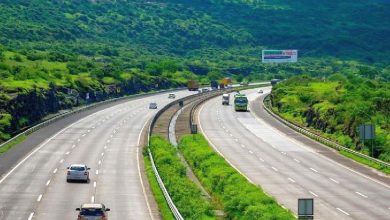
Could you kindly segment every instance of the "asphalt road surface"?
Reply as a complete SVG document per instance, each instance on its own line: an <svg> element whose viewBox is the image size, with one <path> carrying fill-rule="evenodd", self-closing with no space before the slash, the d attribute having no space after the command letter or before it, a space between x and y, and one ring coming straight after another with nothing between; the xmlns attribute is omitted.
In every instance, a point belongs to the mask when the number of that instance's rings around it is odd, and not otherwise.
<svg viewBox="0 0 390 220"><path fill-rule="evenodd" d="M17 165L0 179L0 219L16 220L21 219L77 219L77 213L75 209L83 203L103 203L112 210L109 213L110 219L152 219L152 214L145 194L145 190L140 177L140 168L137 153L140 149L140 135L148 120L158 111L148 108L151 101L157 102L159 109L171 101L166 93L151 96L130 101L99 111L81 119L67 126L35 147L30 153L20 161L14 163ZM66 183L66 167L74 163L81 163L91 167L90 174L90 181L86 183L73 182ZM185 91L175 92L177 99L193 93Z"/></svg>
<svg viewBox="0 0 390 220"><path fill-rule="evenodd" d="M215 149L252 182L259 185L285 207L297 214L297 198L314 198L314 213L315 219L376 219L381 220L390 219L390 186L346 167L320 154L302 142L298 142L288 134L282 133L270 124L248 112L235 112L232 104L228 106L221 105L222 97L217 97L205 103L199 111L200 128L212 144ZM255 90L246 90L250 102L259 97ZM269 87L263 91L270 92ZM231 103L233 103L233 95L231 95Z"/></svg>

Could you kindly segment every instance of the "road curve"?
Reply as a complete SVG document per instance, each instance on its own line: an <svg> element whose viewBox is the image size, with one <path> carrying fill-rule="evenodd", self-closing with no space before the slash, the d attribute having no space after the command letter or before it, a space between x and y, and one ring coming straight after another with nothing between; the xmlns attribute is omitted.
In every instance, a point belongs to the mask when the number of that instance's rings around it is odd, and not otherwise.
<svg viewBox="0 0 390 220"><path fill-rule="evenodd" d="M148 105L151 100L157 102L159 109L171 101L167 98L167 94L160 94L129 101L94 113L71 124L38 145L14 168L0 180L0 220L7 219L13 220L22 219L78 219L75 210L81 203L101 202L111 209L109 215L111 219L151 219L152 216L140 176L140 170L138 158L138 153L140 145L140 135L147 122L157 111L148 109ZM66 167L73 163L86 163L90 168L90 183L66 183ZM177 99L193 93L185 91L176 92Z"/></svg>
<svg viewBox="0 0 390 220"><path fill-rule="evenodd" d="M228 106L221 106L221 96L204 103L199 112L199 121L201 130L212 144L214 148L224 156L229 162L254 183L260 185L266 192L274 197L284 206L297 214L297 198L315 198L315 219L390 219L390 186L385 183L379 182L349 169L323 156L308 146L293 139L288 135L301 135L294 132L287 134L282 133L261 119L256 117L249 112L235 112L232 105ZM245 92L251 102L259 96L253 89ZM270 88L266 88L264 92L270 92Z"/></svg>

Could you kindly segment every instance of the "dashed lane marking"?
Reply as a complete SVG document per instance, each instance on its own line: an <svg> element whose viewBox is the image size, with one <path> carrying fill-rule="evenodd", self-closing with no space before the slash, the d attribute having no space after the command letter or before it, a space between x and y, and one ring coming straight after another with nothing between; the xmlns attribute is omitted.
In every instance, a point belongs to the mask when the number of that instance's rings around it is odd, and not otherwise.
<svg viewBox="0 0 390 220"><path fill-rule="evenodd" d="M350 214L340 208L338 208L336 209L348 216L350 215Z"/></svg>
<svg viewBox="0 0 390 220"><path fill-rule="evenodd" d="M54 175L56 173L58 169L57 168L53 171Z"/></svg>
<svg viewBox="0 0 390 220"><path fill-rule="evenodd" d="M311 170L317 173L319 172L313 168L310 168Z"/></svg>
<svg viewBox="0 0 390 220"><path fill-rule="evenodd" d="M309 191L310 193L316 197L318 197L318 195L311 191Z"/></svg>
<svg viewBox="0 0 390 220"><path fill-rule="evenodd" d="M293 178L288 178L288 180L294 183L295 183L295 180L291 179Z"/></svg>
<svg viewBox="0 0 390 220"><path fill-rule="evenodd" d="M48 180L46 183L46 186L50 186L49 185L51 181L52 180Z"/></svg>
<svg viewBox="0 0 390 220"><path fill-rule="evenodd" d="M354 192L357 194L365 198L369 198L367 196L359 192Z"/></svg>
<svg viewBox="0 0 390 220"><path fill-rule="evenodd" d="M338 184L340 183L336 180L332 178L329 178L330 180Z"/></svg>
<svg viewBox="0 0 390 220"><path fill-rule="evenodd" d="M37 199L37 202L40 202L42 198L42 196L44 195L40 194Z"/></svg>

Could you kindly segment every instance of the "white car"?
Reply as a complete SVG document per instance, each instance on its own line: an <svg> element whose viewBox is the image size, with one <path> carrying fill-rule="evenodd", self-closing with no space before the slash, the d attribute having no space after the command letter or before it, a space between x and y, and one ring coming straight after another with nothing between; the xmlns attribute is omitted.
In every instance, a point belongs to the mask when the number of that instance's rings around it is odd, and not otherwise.
<svg viewBox="0 0 390 220"><path fill-rule="evenodd" d="M259 94L263 94L263 90L261 89L259 89L258 92Z"/></svg>
<svg viewBox="0 0 390 220"><path fill-rule="evenodd" d="M90 168L83 164L72 164L71 166L67 167L67 182L72 181L83 181L88 182L89 180L89 172Z"/></svg>
<svg viewBox="0 0 390 220"><path fill-rule="evenodd" d="M78 218L78 220L108 220L108 216L107 212L111 210L110 209L105 207L105 205L103 204L82 204L80 208L76 208L76 211L79 211Z"/></svg>
<svg viewBox="0 0 390 220"><path fill-rule="evenodd" d="M168 98L173 99L177 98L176 97L175 94L172 93L168 95Z"/></svg>
<svg viewBox="0 0 390 220"><path fill-rule="evenodd" d="M157 103L155 102L151 102L149 105L149 109L157 109Z"/></svg>

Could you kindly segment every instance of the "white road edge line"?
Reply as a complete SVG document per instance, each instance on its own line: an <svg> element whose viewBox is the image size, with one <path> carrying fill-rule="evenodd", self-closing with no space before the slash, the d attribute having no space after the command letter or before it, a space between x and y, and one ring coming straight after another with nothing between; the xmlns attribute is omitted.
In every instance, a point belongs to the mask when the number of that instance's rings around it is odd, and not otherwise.
<svg viewBox="0 0 390 220"><path fill-rule="evenodd" d="M374 179L364 174L358 172L331 159L326 157L311 149L303 145L306 145L296 140L281 132L275 128L267 122L258 117L256 114L252 114L255 118L257 121L266 123L270 128L271 129L288 139L293 142L297 144L298 146L307 150L310 152L312 152L317 155L330 162L344 168L352 173L354 173L360 176L370 180L378 184L387 188L390 188L390 186L380 181ZM302 134L301 133L302 136L312 140L312 139ZM252 113L251 105L249 105L249 107ZM292 130L294 129L289 128Z"/></svg>
<svg viewBox="0 0 390 220"><path fill-rule="evenodd" d="M44 195L40 194L37 199L37 202L40 202L42 198L42 196Z"/></svg>
<svg viewBox="0 0 390 220"><path fill-rule="evenodd" d="M336 180L332 178L329 178L330 180L338 184L340 183Z"/></svg>
<svg viewBox="0 0 390 220"><path fill-rule="evenodd" d="M34 212L31 212L28 218L28 220L32 220L33 216L34 216Z"/></svg>
<svg viewBox="0 0 390 220"><path fill-rule="evenodd" d="M369 198L367 196L361 193L356 191L355 193L365 198Z"/></svg>
<svg viewBox="0 0 390 220"><path fill-rule="evenodd" d="M340 208L335 208L346 215L350 216L348 215L351 215Z"/></svg>
<svg viewBox="0 0 390 220"><path fill-rule="evenodd" d="M93 195L91 198L91 203L94 203L95 201L95 197Z"/></svg>
<svg viewBox="0 0 390 220"><path fill-rule="evenodd" d="M154 220L154 219L150 205L148 199L146 192L146 191L142 178L140 165L139 156L139 150L141 143L141 137L143 132L146 127L147 123L148 125L149 120L147 120L144 124L138 137L138 144L136 150L137 154L136 155L137 165L138 173L141 185L143 192L147 207L148 207L149 213L151 219Z"/></svg>
<svg viewBox="0 0 390 220"><path fill-rule="evenodd" d="M310 193L316 197L318 197L318 195L311 191L308 192Z"/></svg>

